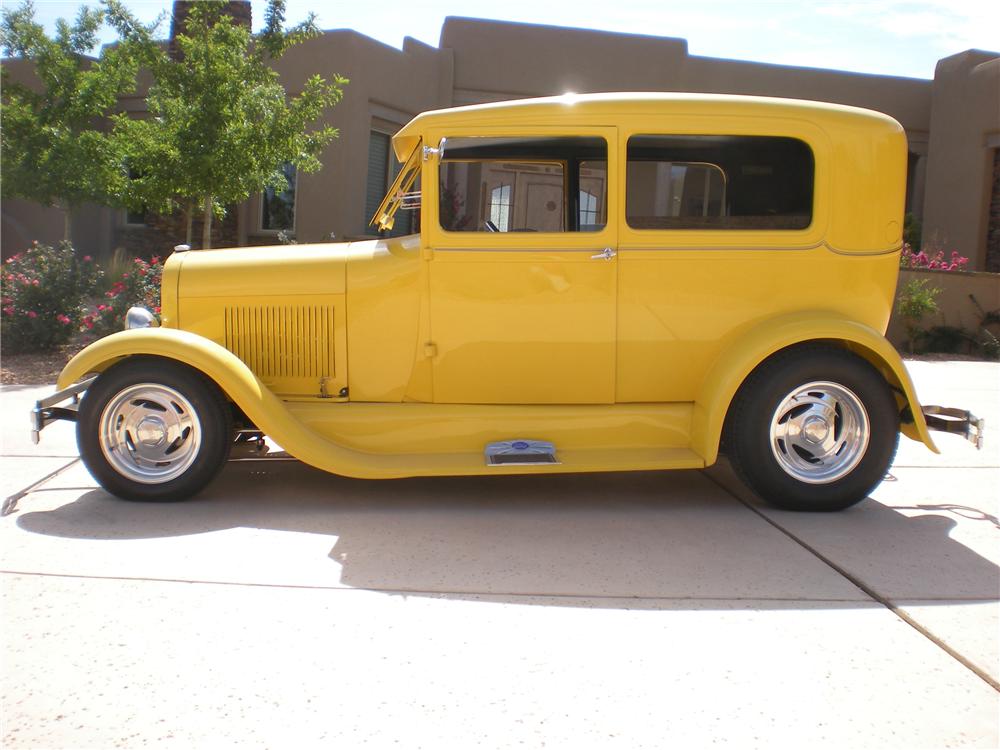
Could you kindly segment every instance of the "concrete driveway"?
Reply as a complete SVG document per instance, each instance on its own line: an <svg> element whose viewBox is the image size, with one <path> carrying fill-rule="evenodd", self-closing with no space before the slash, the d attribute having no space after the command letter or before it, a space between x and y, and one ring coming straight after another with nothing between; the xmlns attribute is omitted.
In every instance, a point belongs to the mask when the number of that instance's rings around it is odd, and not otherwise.
<svg viewBox="0 0 1000 750"><path fill-rule="evenodd" d="M175 505L128 504L106 496L77 461L71 425L54 425L36 448L27 439L27 408L46 389L7 387L0 396L3 423L2 490L6 498L55 471L0 520L2 559L2 727L4 747L402 747L662 748L708 746L830 748L996 747L1000 743L998 639L1000 584L1000 365L986 363L909 363L924 402L969 407L988 420L986 450L978 452L955 436L940 436L940 457L905 439L890 475L869 500L842 514L804 515L770 510L745 493L725 465L706 471L579 476L429 479L371 482L332 477L296 463L231 463L202 499Z"/></svg>

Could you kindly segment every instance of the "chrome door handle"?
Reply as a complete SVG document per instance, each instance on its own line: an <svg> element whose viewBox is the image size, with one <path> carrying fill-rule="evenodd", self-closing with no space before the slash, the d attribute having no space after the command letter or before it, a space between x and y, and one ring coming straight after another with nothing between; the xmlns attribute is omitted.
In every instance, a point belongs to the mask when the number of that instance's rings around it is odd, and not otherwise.
<svg viewBox="0 0 1000 750"><path fill-rule="evenodd" d="M617 253L609 247L606 247L603 251L597 254L591 256L591 259L602 259L609 260L616 257Z"/></svg>

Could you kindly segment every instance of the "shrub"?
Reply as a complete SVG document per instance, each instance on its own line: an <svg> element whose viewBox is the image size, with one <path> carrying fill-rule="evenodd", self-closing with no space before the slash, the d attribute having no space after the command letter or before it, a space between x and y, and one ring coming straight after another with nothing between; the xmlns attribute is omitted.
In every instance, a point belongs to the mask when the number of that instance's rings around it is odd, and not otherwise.
<svg viewBox="0 0 1000 750"><path fill-rule="evenodd" d="M104 293L104 299L97 303L89 313L82 318L82 329L88 338L99 338L123 329L127 310L133 306L143 306L158 316L160 312L160 289L163 266L161 259L155 256L148 262L140 258L135 258Z"/></svg>
<svg viewBox="0 0 1000 750"><path fill-rule="evenodd" d="M85 313L84 301L93 294L101 278L101 272L89 255L78 260L71 245L65 242L54 248L34 242L29 248L4 262L2 273L2 314L0 318L0 332L4 354L50 350L67 342L77 331Z"/></svg>
<svg viewBox="0 0 1000 750"><path fill-rule="evenodd" d="M908 349L912 354L915 350L917 339L921 335L920 322L926 315L934 313L938 310L936 299L942 289L930 286L927 279L910 279L903 287L897 298L897 313L903 318L907 333Z"/></svg>

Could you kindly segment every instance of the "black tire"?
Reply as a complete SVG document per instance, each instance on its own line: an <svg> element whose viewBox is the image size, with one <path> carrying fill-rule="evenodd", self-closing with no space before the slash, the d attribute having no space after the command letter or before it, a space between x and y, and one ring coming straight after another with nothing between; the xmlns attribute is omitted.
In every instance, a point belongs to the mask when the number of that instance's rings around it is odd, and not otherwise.
<svg viewBox="0 0 1000 750"><path fill-rule="evenodd" d="M898 446L900 417L894 397L884 378L870 363L846 350L818 345L790 348L765 361L749 376L735 398L727 420L726 449L732 463L744 482L769 504L786 510L827 512L845 509L866 498L885 476Z"/></svg>
<svg viewBox="0 0 1000 750"><path fill-rule="evenodd" d="M139 356L128 358L104 372L86 391L80 404L77 422L77 442L84 464L104 489L123 500L166 502L183 500L195 495L212 480L227 460L231 444L232 430L231 412L217 386L199 372L177 361L154 357Z"/></svg>

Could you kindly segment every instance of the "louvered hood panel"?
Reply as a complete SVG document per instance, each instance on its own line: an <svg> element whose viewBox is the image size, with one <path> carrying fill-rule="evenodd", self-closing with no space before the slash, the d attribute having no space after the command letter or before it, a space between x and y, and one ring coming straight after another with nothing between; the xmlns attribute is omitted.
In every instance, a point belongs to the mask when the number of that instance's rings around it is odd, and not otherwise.
<svg viewBox="0 0 1000 750"><path fill-rule="evenodd" d="M346 245L290 246L199 252L191 251L183 263L178 285L179 327L215 341L237 355L269 389L281 396L296 398L339 398L347 384L345 290Z"/></svg>

